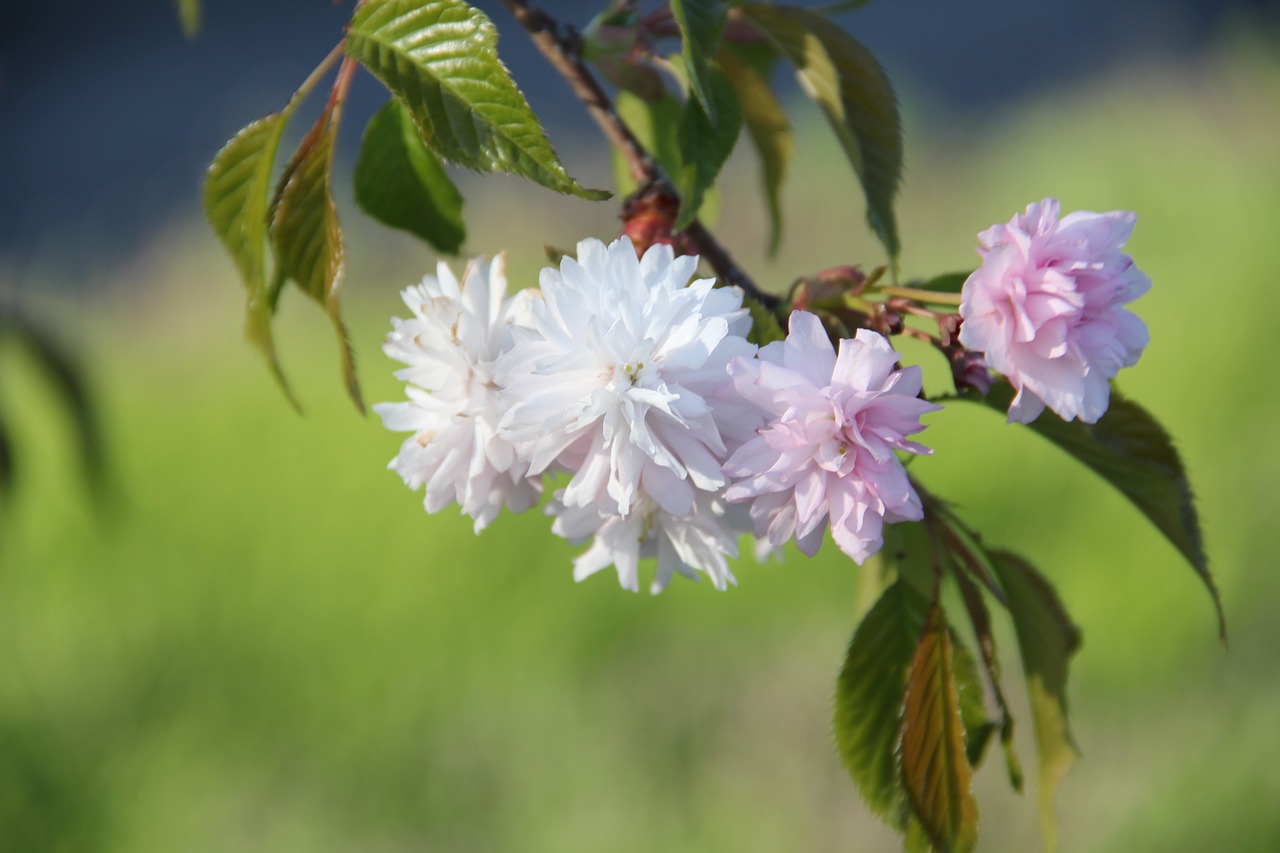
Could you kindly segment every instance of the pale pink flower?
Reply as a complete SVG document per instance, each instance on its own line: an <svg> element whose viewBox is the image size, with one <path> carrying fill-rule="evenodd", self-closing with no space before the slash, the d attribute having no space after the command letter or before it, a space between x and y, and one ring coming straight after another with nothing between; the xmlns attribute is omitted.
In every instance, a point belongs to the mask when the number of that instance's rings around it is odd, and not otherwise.
<svg viewBox="0 0 1280 853"><path fill-rule="evenodd" d="M964 284L959 312L963 320L958 340L968 349L983 352L988 366L1007 377L1017 392L1009 411L1009 421L1032 422L1047 406L1064 419L1096 423L1109 405L1109 382L1121 368L1136 364L1150 337L1144 322L1123 307L1147 291L1152 283L1122 250L1137 220L1134 212L1073 212L1059 220L1059 201L1051 198L1028 205L1024 215L1015 215L1007 225L995 225L980 234L982 263Z"/></svg>
<svg viewBox="0 0 1280 853"><path fill-rule="evenodd" d="M502 256L492 261L479 257L467 266L461 286L447 265L439 264L436 276L426 276L419 285L406 289L401 296L413 315L408 319L392 318L393 328L383 347L387 355L408 365L394 374L407 384L408 401L374 405L387 429L412 432L388 467L397 472L411 489L425 488L424 509L433 514L456 500L464 513L474 519L477 533L491 521L504 506L517 513L535 503L540 493L540 482L527 476L527 461L521 458L511 443L498 434L498 423L506 407L490 374L495 359L512 345L511 326L519 302L507 297Z"/></svg>
<svg viewBox="0 0 1280 853"><path fill-rule="evenodd" d="M922 518L922 505L894 451L929 455L930 449L904 437L924 429L919 417L940 408L919 398L922 380L919 367L896 369L897 355L880 334L859 329L856 339L841 340L838 355L817 316L798 310L791 315L788 337L760 349L757 359L738 358L731 364L732 390L764 411L768 422L727 460L723 471L734 480L724 494L730 502L752 501L749 511L757 534L776 546L793 537L804 554L815 554L829 522L836 544L859 564L882 546L882 523Z"/></svg>

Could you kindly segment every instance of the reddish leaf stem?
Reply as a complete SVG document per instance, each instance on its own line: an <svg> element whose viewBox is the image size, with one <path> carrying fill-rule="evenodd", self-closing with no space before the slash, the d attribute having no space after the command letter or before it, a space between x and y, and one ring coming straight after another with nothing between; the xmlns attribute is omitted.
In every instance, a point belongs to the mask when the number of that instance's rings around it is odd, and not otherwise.
<svg viewBox="0 0 1280 853"><path fill-rule="evenodd" d="M568 83L608 140L623 157L632 178L642 190L655 186L673 195L677 194L655 159L620 118L607 94L581 59L578 35L544 11L523 0L503 0L504 5L529 34L535 45L547 60ZM771 310L782 301L779 296L762 291L732 257L727 250L701 222L696 220L685 230L722 282L739 287L747 294Z"/></svg>

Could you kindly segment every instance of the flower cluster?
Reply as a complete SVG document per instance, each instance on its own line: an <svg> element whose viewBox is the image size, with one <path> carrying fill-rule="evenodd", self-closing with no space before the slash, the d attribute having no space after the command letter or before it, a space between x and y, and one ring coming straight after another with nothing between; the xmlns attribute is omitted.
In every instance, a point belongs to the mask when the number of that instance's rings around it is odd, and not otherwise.
<svg viewBox="0 0 1280 853"><path fill-rule="evenodd" d="M860 562L879 547L881 522L920 517L921 506L894 451L928 452L904 437L922 429L918 416L937 407L920 400L919 368L899 371L889 343L872 331L842 343L838 357L816 316L796 311L790 338L759 350L746 339L751 323L738 288L717 288L711 279L695 279L697 257L675 255L670 245L653 245L640 258L626 237L609 245L585 239L558 269L543 269L537 289L508 298L501 261L474 260L459 283L445 266L403 294L414 318L395 321L384 351L407 366L396 374L408 384L409 401L375 406L388 428L412 432L390 465L412 489L425 486L428 513L455 501L482 529L503 506L517 512L536 501L544 474L559 474L562 480L548 507L556 534L589 547L575 562L576 579L613 566L623 587L639 589L641 559L657 558L651 591L661 591L673 576L705 574L718 589L736 582L728 564L748 530L778 546L793 535L806 553L814 553L829 522L838 545Z"/></svg>
<svg viewBox="0 0 1280 853"><path fill-rule="evenodd" d="M698 260L659 242L639 255L629 238L608 244L586 239L556 268L543 269L538 286L508 297L502 259L472 261L459 283L446 266L402 294L413 317L395 320L384 350L407 366L395 374L408 384L408 401L375 406L388 428L411 433L390 465L412 489L424 488L428 513L456 502L480 531L504 508L518 512L538 502L547 476L559 485L546 505L554 533L588 548L574 561L577 580L612 566L625 589L639 589L641 559L657 560L650 591L662 591L673 576L707 576L718 590L736 582L728 563L749 531L768 549L794 539L802 553L815 554L828 528L837 546L859 564L881 549L884 523L922 519L924 509L901 458L932 451L907 437L924 430L921 417L940 408L924 399L920 367L898 368L898 356L883 335L865 328L834 346L821 317L804 310L792 311L787 337L758 349L747 338L752 323L740 290L695 277ZM974 370L1002 372L1017 390L1009 420L1031 421L1047 406L1063 418L1095 422L1106 411L1109 381L1121 367L1135 363L1148 339L1144 324L1123 308L1151 285L1121 250L1135 222L1131 213L1075 213L1059 220L1057 201L1049 199L981 234L983 265L964 283L958 315L945 315L961 345L946 344Z"/></svg>
<svg viewBox="0 0 1280 853"><path fill-rule="evenodd" d="M1032 422L1046 406L1065 419L1095 423L1109 404L1109 382L1121 369L1137 362L1149 339L1145 323L1123 307L1147 291L1152 283L1122 250L1136 222L1135 214L1121 210L1107 213L1074 212L1059 220L1059 202L1052 198L1028 205L1023 215L1015 215L1007 225L995 225L980 234L982 265L966 280L962 293L960 343L968 349L984 353L988 366L1007 377L1018 392L1009 411L1009 421Z"/></svg>

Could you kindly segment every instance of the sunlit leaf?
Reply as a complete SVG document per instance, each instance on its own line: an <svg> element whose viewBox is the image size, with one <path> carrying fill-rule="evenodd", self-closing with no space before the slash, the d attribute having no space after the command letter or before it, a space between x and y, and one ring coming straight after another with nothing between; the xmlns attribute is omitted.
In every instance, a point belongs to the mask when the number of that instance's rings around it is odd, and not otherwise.
<svg viewBox="0 0 1280 853"><path fill-rule="evenodd" d="M794 142L784 109L773 92L766 79L749 64L736 56L733 51L725 50L720 53L721 67L736 93L736 98L742 109L744 123L760 161L762 187L764 191L770 223L769 254L775 254L780 244L782 232L782 218L780 202L780 189L794 150Z"/></svg>
<svg viewBox="0 0 1280 853"><path fill-rule="evenodd" d="M683 55L691 90L699 102L712 126L719 122L719 104L711 90L710 71L711 61L716 55L718 46L726 21L726 10L722 0L671 0L670 8L682 35Z"/></svg>
<svg viewBox="0 0 1280 853"><path fill-rule="evenodd" d="M1211 593L1218 617L1220 634L1225 639L1226 625L1219 594L1210 572L1190 483L1181 459L1169 436L1154 417L1136 403L1113 391L1107 412L1096 424L1090 425L1078 421L1066 422L1047 409L1030 426L1106 479L1140 509L1189 562ZM1006 379L993 385L985 400L988 405L1002 412L1007 411L1015 392ZM966 399L983 399L970 394Z"/></svg>
<svg viewBox="0 0 1280 853"><path fill-rule="evenodd" d="M678 130L678 140L682 163L677 178L677 186L681 196L681 206L673 231L681 231L697 218L706 192L714 185L716 178L732 151L742 127L742 113L733 87L717 67L709 66L707 70L708 95L715 101L718 119L713 125L698 99L689 98L680 119Z"/></svg>
<svg viewBox="0 0 1280 853"><path fill-rule="evenodd" d="M800 7L754 3L740 7L746 18L774 41L795 66L802 90L821 107L860 179L867 199L869 225L885 246L891 258L897 258L900 246L893 204L904 168L902 130L896 99L886 75L874 56L847 32L817 12Z"/></svg>
<svg viewBox="0 0 1280 853"><path fill-rule="evenodd" d="M325 308L333 323L339 340L344 380L352 400L362 412L363 403L355 370L354 355L342 321L338 295L344 271L345 258L342 234L330 185L333 160L335 130L327 110L302 143L282 178L270 230L272 246L280 273Z"/></svg>
<svg viewBox="0 0 1280 853"><path fill-rule="evenodd" d="M909 583L899 580L889 586L858 627L851 640L835 689L834 728L837 749L869 807L893 826L902 827L908 813L898 761L898 753L907 674L926 620L929 601Z"/></svg>
<svg viewBox="0 0 1280 853"><path fill-rule="evenodd" d="M748 310L752 319L752 327L748 337L750 341L758 346L764 346L775 341L785 340L786 335L776 314L758 300L749 296L745 296L743 301L744 305Z"/></svg>
<svg viewBox="0 0 1280 853"><path fill-rule="evenodd" d="M941 293L957 294L961 292L963 285L971 273L959 272L939 275L929 279L911 282L911 287L918 289Z"/></svg>
<svg viewBox="0 0 1280 853"><path fill-rule="evenodd" d="M405 104L427 146L444 159L481 172L506 171L556 191L596 200L610 197L608 192L583 188L565 171L528 104L498 57L497 31L486 15L461 0L368 0L353 14L344 49L377 77Z"/></svg>
<svg viewBox="0 0 1280 853"><path fill-rule="evenodd" d="M966 757L969 765L974 768L980 765L991 736L998 729L998 723L990 719L986 711L983 688L976 661L968 649L964 647L953 632L950 640L952 649L954 678L957 689L959 711L965 732Z"/></svg>
<svg viewBox="0 0 1280 853"><path fill-rule="evenodd" d="M285 111L268 115L247 125L218 152L208 169L203 190L204 209L209 223L236 265L246 289L246 335L262 352L273 374L291 402L297 406L282 370L275 348L271 328L273 305L267 282L267 227L272 170L283 133L294 108L293 101Z"/></svg>
<svg viewBox="0 0 1280 853"><path fill-rule="evenodd" d="M648 101L630 92L617 92L614 103L615 109L627 127L653 156L668 175L679 175L681 162L677 132L683 105L675 96L666 91L657 101ZM637 187L622 156L615 150L613 154L615 184L620 195L627 195L634 191Z"/></svg>
<svg viewBox="0 0 1280 853"><path fill-rule="evenodd" d="M402 104L393 98L368 123L354 173L355 199L365 212L382 223L417 235L442 252L456 254L465 238L465 226L462 215L462 197L445 172L440 160L424 146L412 121Z"/></svg>
<svg viewBox="0 0 1280 853"><path fill-rule="evenodd" d="M913 814L937 849L961 853L972 849L976 841L978 813L971 791L972 775L966 752L965 732L955 674L955 661L950 632L942 608L935 603L930 606L927 620L909 669L903 715L901 758L903 782Z"/></svg>
<svg viewBox="0 0 1280 853"><path fill-rule="evenodd" d="M991 551L990 558L1007 596L1021 655L1027 685L1039 762L1039 799L1047 846L1052 850L1056 845L1056 824L1054 806L1057 788L1076 757L1077 751L1068 728L1066 690L1069 660L1080 644L1079 634L1047 580L1025 561L1015 555L1001 551Z"/></svg>
<svg viewBox="0 0 1280 853"><path fill-rule="evenodd" d="M201 0L174 0L184 34L189 38L194 38L199 32L201 24Z"/></svg>

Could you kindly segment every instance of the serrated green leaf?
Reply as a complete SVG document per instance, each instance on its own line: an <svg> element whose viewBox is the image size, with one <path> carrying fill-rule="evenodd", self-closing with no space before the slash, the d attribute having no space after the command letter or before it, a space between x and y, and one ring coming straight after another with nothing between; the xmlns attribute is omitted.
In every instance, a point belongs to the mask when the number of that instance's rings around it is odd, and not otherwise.
<svg viewBox="0 0 1280 853"><path fill-rule="evenodd" d="M717 176L730 155L742 128L742 114L734 89L717 66L709 66L707 72L708 94L716 103L718 121L713 124L698 99L689 98L680 119L678 130L678 140L682 166L677 179L682 204L673 231L683 231L697 218L706 193L714 184Z"/></svg>
<svg viewBox="0 0 1280 853"><path fill-rule="evenodd" d="M271 328L274 300L267 282L266 248L272 169L284 130L296 104L296 99L282 112L270 114L247 125L221 149L208 168L203 190L203 199L206 216L216 235L230 255L246 288L246 335L262 352L273 375L292 404L297 407L276 353Z"/></svg>
<svg viewBox="0 0 1280 853"><path fill-rule="evenodd" d="M720 107L712 90L711 73L710 69L712 60L716 55L726 21L726 9L722 0L671 0L670 7L682 36L683 55L691 90L701 105L712 126L718 124Z"/></svg>
<svg viewBox="0 0 1280 853"><path fill-rule="evenodd" d="M1151 414L1134 402L1113 391L1107 412L1093 426L1078 421L1066 422L1048 410L1030 424L1031 428L1057 445L1107 480L1140 509L1189 562L1209 590L1216 608L1221 638L1226 639L1226 624L1219 594L1209 569L1193 495L1183 463L1169 436ZM1015 392L1006 379L994 384L983 402L1001 412L1007 411ZM984 399L969 395L965 399Z"/></svg>
<svg viewBox="0 0 1280 853"><path fill-rule="evenodd" d="M965 732L955 674L955 660L950 632L942 608L935 602L930 607L926 622L910 666L904 703L901 752L903 783L912 812L935 847L948 853L964 853L976 844L978 813L971 791L972 773L966 755Z"/></svg>
<svg viewBox="0 0 1280 853"><path fill-rule="evenodd" d="M353 351L342 320L338 296L345 268L345 252L340 224L331 190L335 130L327 110L303 141L281 180L270 228L271 243L279 272L284 279L290 280L326 310L332 321L339 340L343 377L350 397L362 413L364 408L355 368Z"/></svg>
<svg viewBox="0 0 1280 853"><path fill-rule="evenodd" d="M1013 554L1001 551L990 551L990 558L1008 598L1027 685L1039 762L1038 794L1047 847L1052 851L1056 846L1056 825L1054 804L1057 788L1078 754L1068 727L1066 691L1069 660L1080 645L1079 634L1049 583L1030 564Z"/></svg>
<svg viewBox="0 0 1280 853"><path fill-rule="evenodd" d="M393 98L374 115L367 126L354 173L355 199L364 211L383 224L415 234L440 251L456 255L465 238L465 226L462 215L463 200L438 158L425 147L411 118L401 103Z"/></svg>
<svg viewBox="0 0 1280 853"><path fill-rule="evenodd" d="M895 827L902 828L908 814L897 752L901 732L904 695L908 671L926 619L929 603L911 584L899 579L890 585L860 623L852 638L835 688L834 731L838 752L871 810Z"/></svg>
<svg viewBox="0 0 1280 853"><path fill-rule="evenodd" d="M174 0L184 34L189 38L194 38L199 32L201 24L201 0Z"/></svg>
<svg viewBox="0 0 1280 853"><path fill-rule="evenodd" d="M966 757L969 765L974 768L980 765L991 736L998 727L998 723L990 719L986 711L983 688L975 658L961 642L953 631L951 637L954 679L956 684L959 704L959 710L965 733Z"/></svg>
<svg viewBox="0 0 1280 853"><path fill-rule="evenodd" d="M582 188L562 166L530 106L498 58L496 29L485 14L460 0L368 0L353 14L345 44L346 54L360 62L406 105L424 141L442 159L482 172L503 171L516 174L555 191L594 200L609 198L610 192Z"/></svg>
<svg viewBox="0 0 1280 853"><path fill-rule="evenodd" d="M887 249L889 256L895 260L900 249L894 205L903 169L903 137L897 102L886 74L872 54L847 32L815 11L800 7L756 3L743 5L740 9L750 22L772 39L794 65L802 89L822 109L860 180L866 197L868 224Z"/></svg>
<svg viewBox="0 0 1280 853"><path fill-rule="evenodd" d="M744 123L760 161L762 183L770 222L769 256L776 254L780 244L782 232L782 217L779 192L794 150L794 142L785 111L766 80L757 70L727 49L720 53L720 62L725 75L735 90L737 102L741 105Z"/></svg>

